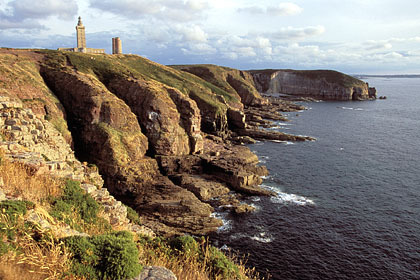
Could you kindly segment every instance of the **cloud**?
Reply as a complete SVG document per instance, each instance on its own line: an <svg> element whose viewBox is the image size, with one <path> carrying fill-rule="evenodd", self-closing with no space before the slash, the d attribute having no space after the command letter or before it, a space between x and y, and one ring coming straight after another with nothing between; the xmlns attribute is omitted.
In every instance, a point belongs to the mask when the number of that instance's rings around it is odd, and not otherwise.
<svg viewBox="0 0 420 280"><path fill-rule="evenodd" d="M290 16L300 14L303 9L299 6L293 3L287 2L283 2L285 3L281 3L276 6L269 6L265 8L258 6L253 6L242 8L237 9L238 12L242 13L246 13L258 15L284 16Z"/></svg>
<svg viewBox="0 0 420 280"><path fill-rule="evenodd" d="M198 43L200 44L188 44L188 46L181 49L184 54L191 55L211 55L217 53L217 49L208 44L202 43Z"/></svg>
<svg viewBox="0 0 420 280"><path fill-rule="evenodd" d="M300 14L303 9L297 5L293 3L281 3L277 6L271 7L270 6L267 10L268 13L273 15L282 16L288 16Z"/></svg>
<svg viewBox="0 0 420 280"><path fill-rule="evenodd" d="M10 2L5 6L4 10L0 10L0 29L40 29L45 28L37 21L41 19L46 19L53 16L66 20L71 19L77 14L78 7L75 0L63 0L59 1L55 0L39 0L35 1L31 0L15 0Z"/></svg>
<svg viewBox="0 0 420 280"><path fill-rule="evenodd" d="M378 41L370 40L366 42L365 41L366 49L369 50L375 50L386 49L390 49L393 47L392 44L387 41Z"/></svg>
<svg viewBox="0 0 420 280"><path fill-rule="evenodd" d="M208 35L197 25L193 25L189 26L185 25L180 25L175 29L181 34L183 42L184 41L193 42L206 42L208 37Z"/></svg>
<svg viewBox="0 0 420 280"><path fill-rule="evenodd" d="M210 6L207 0L189 0L185 1L181 0L122 0L118 1L110 0L90 0L90 7L118 15L122 15L131 19L140 19L144 16L154 17L163 20L169 20L177 22L186 22L202 18L203 14Z"/></svg>
<svg viewBox="0 0 420 280"><path fill-rule="evenodd" d="M281 28L279 31L265 34L267 37L279 40L301 39L303 39L307 37L320 35L324 33L325 31L325 27L320 25L316 26L310 26L302 28L289 27Z"/></svg>

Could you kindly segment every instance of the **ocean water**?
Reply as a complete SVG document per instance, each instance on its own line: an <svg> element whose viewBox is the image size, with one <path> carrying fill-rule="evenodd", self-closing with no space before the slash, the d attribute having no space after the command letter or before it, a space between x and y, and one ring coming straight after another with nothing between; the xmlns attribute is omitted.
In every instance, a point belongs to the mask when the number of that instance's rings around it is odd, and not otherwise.
<svg viewBox="0 0 420 280"><path fill-rule="evenodd" d="M294 134L316 137L317 142L287 143L262 142L249 146L257 154L270 171L270 176L265 179L264 186L276 192L276 197L253 197L246 201L257 207L257 213L239 217L225 216L227 224L212 238L221 246L228 247L249 255L248 264L254 266L261 272L269 271L274 279L420 279L420 78L373 78L365 81L377 88L379 95L387 95L387 100L355 102L334 102L302 103L310 109L297 113L287 113L291 122L279 123L278 130Z"/></svg>

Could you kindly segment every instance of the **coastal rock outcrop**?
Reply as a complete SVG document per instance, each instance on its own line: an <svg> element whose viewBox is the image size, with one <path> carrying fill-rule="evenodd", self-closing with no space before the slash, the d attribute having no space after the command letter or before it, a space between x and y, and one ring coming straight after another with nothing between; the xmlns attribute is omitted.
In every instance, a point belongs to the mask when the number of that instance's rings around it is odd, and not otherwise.
<svg viewBox="0 0 420 280"><path fill-rule="evenodd" d="M257 70L249 72L253 75L256 86L261 92L268 93L278 93L301 96L308 96L319 99L326 100L364 100L376 98L376 90L370 87L367 83L342 73L330 70L309 70L305 71L293 70Z"/></svg>
<svg viewBox="0 0 420 280"><path fill-rule="evenodd" d="M36 50L0 50L0 70L7 74L0 81L10 82L7 87L1 90L17 100L26 97L18 106L36 109L32 117L42 119L57 133L67 134L65 144L71 146L78 159L97 166L107 190L92 195L100 200L109 201L106 207L122 213L117 202L108 199L108 195L114 196L137 211L143 223L160 235L195 234L206 234L220 227L222 222L213 216L214 207L237 214L250 212L254 208L240 202L243 195L273 195L260 187L262 177L268 174L267 169L259 164L258 158L247 147L236 144L255 143L254 139L265 140L269 139L295 141L311 139L269 132L260 128L273 126L270 120L285 120L280 111L298 110L302 108L289 102L261 96L256 89L250 73L233 69L215 66L200 66L193 71L182 71L155 63L138 56L128 55L111 56ZM45 127L27 120L34 127L26 128L24 133L17 128L12 115L4 125L8 128L3 135L21 141L46 138ZM73 178L85 174L69 167L65 157L53 155L46 167L40 163L39 173L46 168L61 173L69 172ZM19 95L20 84L25 84L27 93L32 86L37 95ZM12 72L9 63L15 63L15 59L24 71L18 73ZM94 191L87 183L86 192ZM204 74L202 79L197 75L201 70ZM25 64L30 64L30 69L24 69ZM19 84L14 84L13 79L19 79ZM41 102L46 105L40 109Z"/></svg>

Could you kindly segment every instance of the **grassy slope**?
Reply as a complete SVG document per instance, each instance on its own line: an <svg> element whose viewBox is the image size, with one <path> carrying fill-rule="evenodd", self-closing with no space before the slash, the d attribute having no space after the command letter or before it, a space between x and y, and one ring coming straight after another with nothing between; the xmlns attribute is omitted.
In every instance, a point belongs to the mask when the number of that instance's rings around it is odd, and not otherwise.
<svg viewBox="0 0 420 280"><path fill-rule="evenodd" d="M79 71L84 73L96 75L102 81L117 75L119 76L143 79L149 81L155 81L175 88L195 99L203 102L213 109L211 111L219 113L224 113L227 108L217 97L217 95L224 97L226 101L235 103L240 102L237 95L218 87L194 75L162 65L136 55L120 55L116 56L102 55L97 55L93 56L88 54L74 53L67 53L48 51L47 55L49 63L58 67L65 65L66 60Z"/></svg>

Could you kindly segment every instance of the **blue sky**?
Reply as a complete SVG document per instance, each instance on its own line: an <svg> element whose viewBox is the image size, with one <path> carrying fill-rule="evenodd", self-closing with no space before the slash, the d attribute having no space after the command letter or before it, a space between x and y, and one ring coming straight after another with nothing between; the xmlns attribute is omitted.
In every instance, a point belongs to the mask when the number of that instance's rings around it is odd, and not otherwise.
<svg viewBox="0 0 420 280"><path fill-rule="evenodd" d="M45 48L72 47L76 45L75 28L79 14L86 28L88 47L104 48L111 53L111 38L118 36L122 39L124 53L138 54L162 64L210 63L242 69L284 68L303 69L333 69L347 73L385 74L404 73L420 73L420 0L303 0L297 1L247 0L49 0L0 0L0 47Z"/></svg>

